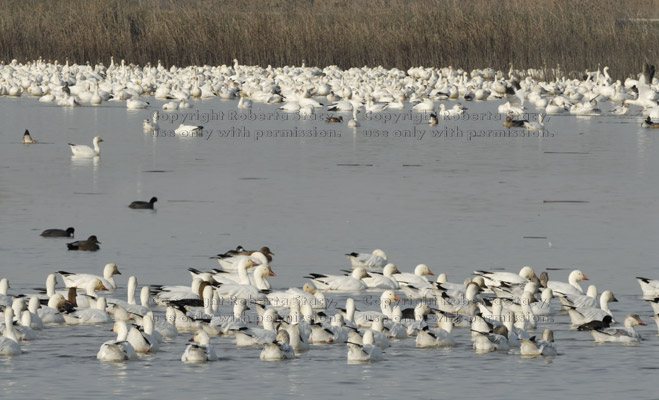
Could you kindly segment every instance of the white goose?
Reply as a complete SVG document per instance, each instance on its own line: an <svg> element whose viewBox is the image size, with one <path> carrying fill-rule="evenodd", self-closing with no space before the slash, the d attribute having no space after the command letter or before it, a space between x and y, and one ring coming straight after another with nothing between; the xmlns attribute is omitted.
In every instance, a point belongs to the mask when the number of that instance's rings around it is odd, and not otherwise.
<svg viewBox="0 0 659 400"><path fill-rule="evenodd" d="M67 324L99 324L111 322L112 319L106 310L107 306L106 299L103 297L99 297L96 301L93 308L88 308L76 311L70 314L63 315Z"/></svg>
<svg viewBox="0 0 659 400"><path fill-rule="evenodd" d="M573 326L582 325L594 320L602 320L606 315L613 316L608 305L609 302L616 302L618 301L610 290L605 290L600 297L600 308L592 307L581 308L577 307L569 307L568 312Z"/></svg>
<svg viewBox="0 0 659 400"><path fill-rule="evenodd" d="M427 326L418 331L416 339L416 347L451 347L455 346L455 341L452 336L453 325L452 321L444 321L446 322L442 325L444 328L440 327L436 330L431 331Z"/></svg>
<svg viewBox="0 0 659 400"><path fill-rule="evenodd" d="M595 329L590 331L596 343L609 342L636 343L642 339L633 326L642 325L646 325L637 314L629 314L624 321L624 327L612 327L601 329Z"/></svg>
<svg viewBox="0 0 659 400"><path fill-rule="evenodd" d="M404 291L404 286L412 286L417 289L430 288L432 287L426 275L435 275L429 268L426 264L420 264L415 267L414 273L400 273L393 276L393 278L400 284Z"/></svg>
<svg viewBox="0 0 659 400"><path fill-rule="evenodd" d="M101 151L100 150L99 143L104 140L97 136L93 138L93 148L83 145L77 145L69 143L72 152L74 157L86 158L100 156Z"/></svg>
<svg viewBox="0 0 659 400"><path fill-rule="evenodd" d="M579 284L580 281L585 280L589 280L589 278L583 274L583 272L579 270L575 270L570 273L568 279L568 283L559 281L548 281L546 286L552 290L556 294L567 294L578 295L583 294L583 290Z"/></svg>
<svg viewBox="0 0 659 400"><path fill-rule="evenodd" d="M21 354L22 352L16 333L13 326L14 313L12 308L7 307L4 312L5 322L5 326L3 335L0 339L0 355L12 356Z"/></svg>
<svg viewBox="0 0 659 400"><path fill-rule="evenodd" d="M97 355L97 359L104 361L116 362L137 359L137 354L131 343L127 341L128 335L128 328L125 321L119 321L115 323L114 330L117 335L116 340L108 341L102 344Z"/></svg>
<svg viewBox="0 0 659 400"><path fill-rule="evenodd" d="M508 286L521 285L526 285L536 274L530 266L524 266L518 274L503 271L499 272L475 271L474 274L482 276L485 280L485 285L489 287L494 286L500 286L503 284L507 284Z"/></svg>
<svg viewBox="0 0 659 400"><path fill-rule="evenodd" d="M396 290L400 287L398 282L394 279L393 275L400 273L395 264L389 263L383 269L382 273L370 272L370 277L363 278L363 280L370 289L387 289Z"/></svg>
<svg viewBox="0 0 659 400"><path fill-rule="evenodd" d="M379 249L375 249L372 253L360 253L354 252L345 254L347 255L350 261L353 269L356 268L361 267L369 269L370 268L377 268L375 269L383 268L387 263L387 256L385 252Z"/></svg>
<svg viewBox="0 0 659 400"><path fill-rule="evenodd" d="M248 328L244 327L234 331L236 341L235 343L237 347L240 347L256 345L262 345L267 343L271 343L275 340L277 334L275 328L274 323L279 317L274 307L266 310L262 318L263 328Z"/></svg>
<svg viewBox="0 0 659 400"><path fill-rule="evenodd" d="M277 333L275 342L265 344L260 354L260 359L266 361L276 361L295 358L295 352L289 343L290 339L289 334L286 330L281 330Z"/></svg>
<svg viewBox="0 0 659 400"><path fill-rule="evenodd" d="M350 276L329 275L313 273L306 277L312 280L318 289L318 290L339 291L362 291L368 288L362 279L362 278L370 276L363 267L356 267Z"/></svg>
<svg viewBox="0 0 659 400"><path fill-rule="evenodd" d="M104 286L110 291L114 291L117 286L113 276L118 274L121 275L115 263L107 263L103 270L103 277L91 274L83 273L71 273L63 271L57 271L62 276L64 284L68 288L73 287L82 288L86 288L92 279L99 279Z"/></svg>
<svg viewBox="0 0 659 400"><path fill-rule="evenodd" d="M373 333L371 330L367 330L364 335L362 344L351 342L347 342L348 352L347 359L349 363L352 362L371 362L383 360L383 354L381 349L373 343Z"/></svg>
<svg viewBox="0 0 659 400"><path fill-rule="evenodd" d="M203 330L198 330L189 341L193 342L195 343L188 344L181 358L181 362L192 363L200 363L210 361L217 361L217 356L213 348L210 343L210 336Z"/></svg>
<svg viewBox="0 0 659 400"><path fill-rule="evenodd" d="M639 284L643 293L643 296L650 297L659 297L659 280L655 279L651 279L640 277L636 277Z"/></svg>

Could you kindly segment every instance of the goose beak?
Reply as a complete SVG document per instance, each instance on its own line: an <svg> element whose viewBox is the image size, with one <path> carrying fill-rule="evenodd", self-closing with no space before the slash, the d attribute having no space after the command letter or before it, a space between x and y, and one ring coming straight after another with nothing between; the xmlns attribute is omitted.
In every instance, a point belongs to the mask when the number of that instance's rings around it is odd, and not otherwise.
<svg viewBox="0 0 659 400"><path fill-rule="evenodd" d="M276 275L271 269L270 272L269 271L268 276L276 276Z"/></svg>
<svg viewBox="0 0 659 400"><path fill-rule="evenodd" d="M583 280L590 280L587 276L583 275Z"/></svg>
<svg viewBox="0 0 659 400"><path fill-rule="evenodd" d="M402 301L402 300L398 295L394 295L394 298L392 298L396 301Z"/></svg>

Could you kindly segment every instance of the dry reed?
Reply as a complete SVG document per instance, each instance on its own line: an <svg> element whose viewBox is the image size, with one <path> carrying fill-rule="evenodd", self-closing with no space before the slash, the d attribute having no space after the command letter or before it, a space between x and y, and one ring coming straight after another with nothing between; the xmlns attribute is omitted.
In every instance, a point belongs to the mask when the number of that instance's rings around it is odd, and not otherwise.
<svg viewBox="0 0 659 400"><path fill-rule="evenodd" d="M633 22L633 18L659 18L659 0L642 0L623 2L612 0L331 0L251 0L239 1L183 0L112 0L93 2L81 0L0 0L0 59L24 61L39 58L63 60L66 56L73 62L107 63L110 55L140 64L161 60L164 65L227 64L235 57L243 64L283 66L298 65L305 59L307 65L351 67L361 65L407 68L413 66L454 66L466 69L490 67L507 70L510 61L517 68L553 68L559 63L563 71L594 69L608 64L614 77L622 78L638 72L644 61L656 62L659 57L659 22Z"/></svg>

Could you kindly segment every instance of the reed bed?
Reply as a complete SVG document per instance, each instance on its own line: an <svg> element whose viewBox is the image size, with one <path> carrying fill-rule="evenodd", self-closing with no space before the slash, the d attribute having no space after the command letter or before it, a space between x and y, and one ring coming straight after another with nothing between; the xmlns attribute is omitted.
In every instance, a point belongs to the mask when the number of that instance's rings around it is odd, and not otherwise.
<svg viewBox="0 0 659 400"><path fill-rule="evenodd" d="M314 0L256 0L234 1L188 0L112 0L93 2L81 0L0 0L0 59L25 61L38 58L63 60L66 56L73 62L108 63L110 55L138 64L161 61L164 65L229 64L234 57L242 64L272 66L299 65L306 59L306 65L351 67L367 65L406 69L412 66L452 66L467 69L490 67L507 70L511 61L517 69L560 67L563 72L591 70L608 65L613 76L621 79L639 72L643 62L656 62L659 58L659 22L647 21L659 17L659 0L641 0L625 2L610 0Z"/></svg>

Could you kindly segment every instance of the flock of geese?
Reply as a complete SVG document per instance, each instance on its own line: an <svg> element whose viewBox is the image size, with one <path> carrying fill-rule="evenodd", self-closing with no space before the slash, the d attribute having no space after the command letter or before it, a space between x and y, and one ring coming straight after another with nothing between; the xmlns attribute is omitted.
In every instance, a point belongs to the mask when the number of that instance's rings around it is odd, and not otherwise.
<svg viewBox="0 0 659 400"><path fill-rule="evenodd" d="M618 301L609 289L599 294L593 285L585 293L579 283L588 279L580 269L571 272L567 282L550 280L545 271L538 276L530 266L515 272L476 271L462 283L450 283L445 274L435 275L425 263L408 272L401 272L380 249L368 254L348 253L351 267L344 276L312 272L303 287L274 290L267 279L275 274L270 266L274 254L266 247L251 252L241 247L216 256L219 266L209 271L190 269L191 283L173 286L144 286L136 303L137 279L132 275L127 282L127 300L108 297L118 288L114 276L120 274L117 264L107 263L101 275L60 272L47 275L45 293L11 293L7 279L0 280L0 305L3 309L0 355L21 355L21 340L39 340L39 330L79 324L112 325L117 338L99 344L98 360L116 362L138 359L142 353L157 353L161 346L184 332L194 336L181 354L182 362L205 362L218 360L212 342L221 337L234 339L236 346L257 346L262 360L282 360L302 356L313 345L346 344L349 362L378 361L384 358L383 350L396 341L414 340L417 347L452 347L467 335L475 352L483 353L497 351L525 356L554 356L558 355L549 321L558 311L568 314L573 328L590 333L596 342L636 343L642 340L634 326L646 324L636 313L617 321L607 304ZM428 124L435 125L440 119L458 116L467 110L459 102L449 109L442 101L501 101L498 111L506 116L504 127L543 130L542 114L602 115L600 104L610 102L612 114L628 114L632 105L641 112L644 127L659 128L659 82L654 76L654 66L646 65L640 77L613 82L606 67L579 80L558 76L554 81L539 82L523 71L472 70L415 67L408 70L373 68L262 67L239 65L175 67L131 65L112 61L109 66L50 63L40 60L22 64L15 61L0 64L0 96L32 96L63 107L98 106L105 102L123 102L130 110L151 108L153 101L141 100L150 97L163 101L163 113L191 108L190 99L238 100L237 108L249 108L256 103L281 103L279 111L310 115L324 108L331 112L352 114L348 127L360 126L359 113L375 113L411 107L414 112L429 113ZM659 281L638 277L642 289L659 327ZM92 146L69 144L73 157L100 157L101 137L93 137ZM356 295L378 292L380 310L356 309ZM98 238L92 235L86 240L66 244L70 250L98 251ZM143 123L145 133L161 130L157 111ZM73 237L74 229L43 231L42 237ZM536 122L520 119L529 104L541 115ZM155 198L130 204L131 209L154 209ZM341 307L332 307L337 291L350 295ZM174 131L179 134L197 131L204 127L183 124ZM25 144L38 143L26 129L21 140ZM244 316L253 308L259 316L255 322ZM343 123L343 116L327 118L328 123ZM57 288L58 276L64 287ZM228 304L229 312L220 307Z"/></svg>
<svg viewBox="0 0 659 400"><path fill-rule="evenodd" d="M429 125L436 125L440 119L459 117L467 109L459 102L449 109L442 101L475 101L496 100L504 102L498 106L498 112L507 115L504 127L539 131L545 128L541 117L534 121L519 118L523 115L571 114L578 116L596 116L604 113L600 104L611 104L606 112L617 115L629 114L631 105L642 115L642 127L659 128L659 82L654 76L655 66L646 64L642 73L623 81L611 79L607 68L593 72L586 71L583 79L571 79L558 75L554 81L537 81L529 71L511 69L506 73L489 68L468 72L461 69L413 67L407 70L362 67L343 70L335 66L322 68L301 66L278 68L240 65L235 59L233 66L192 66L184 68L146 65L142 66L111 61L110 65L87 65L51 63L40 59L22 64L14 60L8 64L0 63L0 95L13 97L28 96L36 97L42 102L67 107L86 105L99 106L106 102L123 102L130 111L157 107L148 97L164 102L160 108L164 113L192 108L191 100L223 99L238 100L237 107L243 109L252 107L254 103L281 103L278 111L309 116L320 110L353 115L346 125L353 128L360 126L359 113L368 114L404 109L409 104L414 112L426 113ZM92 146L70 145L75 157L99 157L101 137L94 137ZM144 132L156 132L160 130L158 111L154 111L152 118L144 120ZM204 126L182 124L174 130L176 135L192 135L199 132ZM344 123L343 115L326 117L328 123ZM26 145L37 142L26 129L23 140Z"/></svg>
<svg viewBox="0 0 659 400"><path fill-rule="evenodd" d="M559 356L551 326L557 313L568 314L573 329L590 333L595 342L637 343L642 339L635 327L646 323L633 312L620 321L612 313L608 303L619 301L609 289L598 295L597 287L590 285L585 293L580 283L589 279L581 270L571 271L567 282L550 280L547 271L537 275L533 268L525 266L518 273L501 271L476 271L462 283L451 283L443 273L430 280L434 274L426 264L418 264L412 272L401 272L380 248L368 253L347 253L351 268L343 275L310 273L304 286L274 290L267 279L275 274L271 266L274 254L267 246L252 251L239 247L213 257L220 264L208 272L190 268L190 284L142 286L138 304L135 299L138 287L136 276L128 277L126 300L109 297L119 286L114 276L122 274L115 263L107 263L101 275L58 271L47 276L45 289L37 294L11 293L7 278L0 280L0 307L4 308L0 354L10 356L22 355L21 340L39 340L39 331L63 325L92 324L105 327L111 325L116 338L100 343L96 357L101 361L120 362L139 359L141 354L156 353L179 335L189 333L191 343L180 349L182 362L200 363L218 360L212 341L232 339L237 347L257 347L262 361L300 358L315 345L347 345L347 362L375 362L385 359L385 350L395 342L413 340L418 348L451 348L468 340L476 353L500 352L528 357ZM644 297L652 307L655 321L659 329L659 280L637 277ZM65 238L73 236L74 228L63 230L50 229L42 232L42 237ZM376 294L379 301L363 302L370 309L357 309L356 302L364 294ZM256 309L257 318L248 318L246 311ZM347 297L344 304L337 303L339 293ZM63 287L57 288L58 278Z"/></svg>

